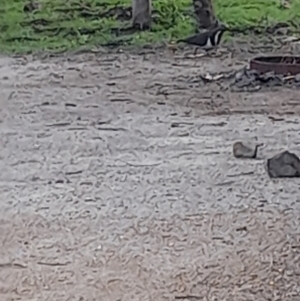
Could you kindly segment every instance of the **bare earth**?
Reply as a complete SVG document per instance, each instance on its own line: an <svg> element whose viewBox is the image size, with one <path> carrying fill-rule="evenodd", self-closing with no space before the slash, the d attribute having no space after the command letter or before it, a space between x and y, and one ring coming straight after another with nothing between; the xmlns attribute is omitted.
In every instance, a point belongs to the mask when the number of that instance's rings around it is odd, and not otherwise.
<svg viewBox="0 0 300 301"><path fill-rule="evenodd" d="M215 301L300 301L300 180L270 180L263 165L266 158L286 149L300 155L300 92L294 88L264 89L254 93L234 93L217 83L202 85L196 79L200 73L227 71L244 67L251 56L243 54L232 59L225 55L220 58L181 59L164 52L145 55L130 54L84 55L38 60L29 58L0 58L1 110L0 191L1 199L0 234L0 300L48 300L155 301L180 299ZM257 160L238 160L232 156L232 144L239 140L264 143Z"/></svg>

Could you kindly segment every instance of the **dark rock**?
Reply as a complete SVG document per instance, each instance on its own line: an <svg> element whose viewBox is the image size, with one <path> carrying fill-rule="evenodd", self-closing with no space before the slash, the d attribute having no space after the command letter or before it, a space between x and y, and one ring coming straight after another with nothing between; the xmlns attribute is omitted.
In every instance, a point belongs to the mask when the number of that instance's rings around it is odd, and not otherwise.
<svg viewBox="0 0 300 301"><path fill-rule="evenodd" d="M264 144L260 144L253 146L245 145L244 143L240 142L236 142L233 146L233 153L234 157L239 158L256 158L257 156L258 147L262 146Z"/></svg>
<svg viewBox="0 0 300 301"><path fill-rule="evenodd" d="M267 160L267 169L268 173L271 178L296 177L300 177L300 159L293 153L288 152L290 151L285 151Z"/></svg>

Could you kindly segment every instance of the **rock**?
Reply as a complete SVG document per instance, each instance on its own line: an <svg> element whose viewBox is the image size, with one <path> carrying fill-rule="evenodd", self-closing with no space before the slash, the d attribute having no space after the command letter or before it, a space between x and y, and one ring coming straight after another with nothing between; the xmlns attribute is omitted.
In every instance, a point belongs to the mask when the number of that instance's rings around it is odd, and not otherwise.
<svg viewBox="0 0 300 301"><path fill-rule="evenodd" d="M296 177L300 177L300 159L293 153L288 152L290 151L285 151L283 152L278 154L270 159L267 160L267 169L268 173L271 178Z"/></svg>
<svg viewBox="0 0 300 301"><path fill-rule="evenodd" d="M295 80L296 82L300 82L300 74L298 74L295 76Z"/></svg>
<svg viewBox="0 0 300 301"><path fill-rule="evenodd" d="M233 146L233 153L234 157L239 158L256 158L257 154L258 147L262 146L264 144L259 144L254 146L250 146L245 144L241 142L235 142Z"/></svg>

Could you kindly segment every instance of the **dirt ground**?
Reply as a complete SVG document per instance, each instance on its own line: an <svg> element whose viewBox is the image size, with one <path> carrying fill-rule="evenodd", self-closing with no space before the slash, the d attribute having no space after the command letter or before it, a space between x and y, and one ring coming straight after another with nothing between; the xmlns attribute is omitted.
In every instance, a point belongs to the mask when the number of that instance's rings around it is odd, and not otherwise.
<svg viewBox="0 0 300 301"><path fill-rule="evenodd" d="M232 70L246 66L252 55L241 53L233 58L225 54L219 58L186 59L174 56L166 51L161 53L137 54L90 54L41 59L26 57L0 59L1 107L0 193L1 197L0 238L0 300L54 300L153 301L178 299L216 301L300 301L300 187L298 179L270 180L264 166L265 159L286 148L299 155L300 127L299 89L291 88L262 89L256 92L233 92L218 82L205 84L199 81L199 74ZM257 160L239 160L232 157L232 144L238 140L264 143Z"/></svg>

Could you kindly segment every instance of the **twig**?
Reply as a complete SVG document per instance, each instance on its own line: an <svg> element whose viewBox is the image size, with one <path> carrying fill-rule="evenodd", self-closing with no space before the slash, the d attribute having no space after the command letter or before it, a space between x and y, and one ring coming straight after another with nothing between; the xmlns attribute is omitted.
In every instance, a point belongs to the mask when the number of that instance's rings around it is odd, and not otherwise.
<svg viewBox="0 0 300 301"><path fill-rule="evenodd" d="M128 162L124 160L120 160L130 166L137 167L144 167L159 166L161 164L163 163L161 162L154 163L142 164L132 162Z"/></svg>
<svg viewBox="0 0 300 301"><path fill-rule="evenodd" d="M1 265L0 263L0 268L12 267L21 268L26 268L26 266L18 263L2 263Z"/></svg>
<svg viewBox="0 0 300 301"><path fill-rule="evenodd" d="M39 261L38 263L37 261L37 264L51 266L65 266L69 264L71 262L62 263L56 262L58 263L53 262L55 263L48 262L50 263L44 262Z"/></svg>
<svg viewBox="0 0 300 301"><path fill-rule="evenodd" d="M252 175L255 173L253 172L244 172L244 173L229 175L227 176L230 177L238 177L243 176Z"/></svg>
<svg viewBox="0 0 300 301"><path fill-rule="evenodd" d="M52 127L62 127L71 125L71 123L69 122L61 122L63 123L48 124L45 126Z"/></svg>
<svg viewBox="0 0 300 301"><path fill-rule="evenodd" d="M97 127L98 130L107 131L126 131L126 129L122 128L113 128L109 127L111 128Z"/></svg>
<svg viewBox="0 0 300 301"><path fill-rule="evenodd" d="M175 299L179 300L186 299L191 299L189 298L196 299L202 299L202 297L195 295L186 295L184 296L175 296Z"/></svg>
<svg viewBox="0 0 300 301"><path fill-rule="evenodd" d="M79 171L74 171L66 172L66 175L75 175L80 174L84 171L82 170L77 170Z"/></svg>
<svg viewBox="0 0 300 301"><path fill-rule="evenodd" d="M114 98L109 100L112 102L132 102L132 100L128 98L123 98L125 99L119 98Z"/></svg>
<svg viewBox="0 0 300 301"><path fill-rule="evenodd" d="M288 77L284 77L283 80L287 81L290 80L295 79L295 76L286 76Z"/></svg>

